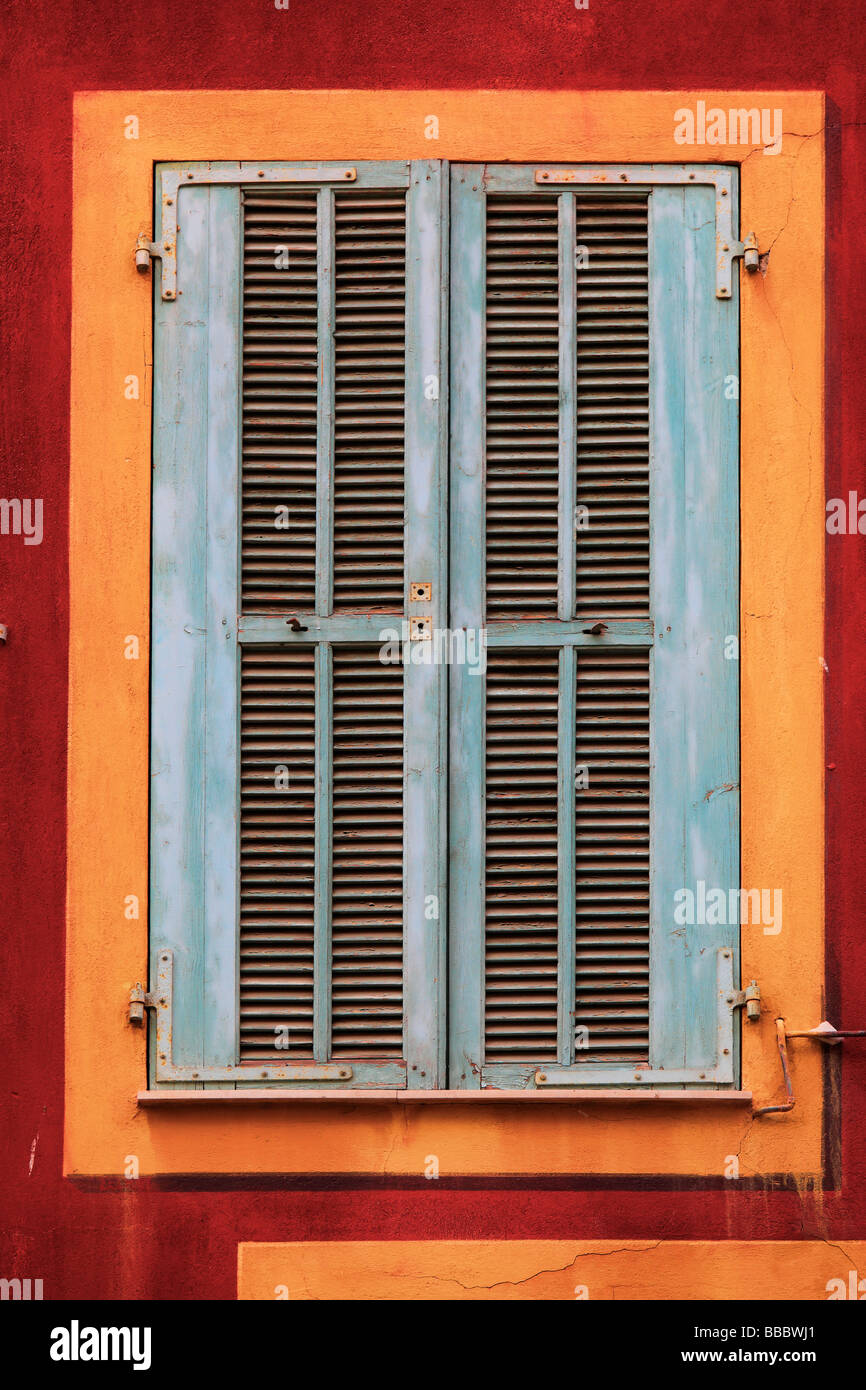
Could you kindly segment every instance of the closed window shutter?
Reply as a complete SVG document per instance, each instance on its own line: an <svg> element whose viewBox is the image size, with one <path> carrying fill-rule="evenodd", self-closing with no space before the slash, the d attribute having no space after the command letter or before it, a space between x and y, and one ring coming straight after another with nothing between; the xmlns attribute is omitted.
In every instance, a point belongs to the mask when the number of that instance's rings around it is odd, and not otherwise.
<svg viewBox="0 0 866 1390"><path fill-rule="evenodd" d="M176 191L178 296L155 296L151 802L151 976L162 1002L151 1072L156 1085L412 1086L733 1085L738 1047L728 997L737 972L738 922L674 919L678 893L739 886L737 664L725 659L737 630L737 407L722 387L738 366L737 297L717 298L714 193L698 170L608 169L543 187L531 167L413 164L159 166L157 209ZM432 636L446 629L464 639L468 659L447 667ZM445 425L450 418L450 503L446 512ZM444 1004L448 968L448 1067Z"/></svg>
<svg viewBox="0 0 866 1390"><path fill-rule="evenodd" d="M441 626L444 597L442 430L446 377L441 352L443 242L442 165L356 165L350 187L333 186L344 173L264 165L265 183L180 186L178 303L157 301L154 542L152 946L154 975L169 961L175 1038L169 1070L157 1056L157 1081L429 1087L441 1084L443 1062L444 932L444 674L440 668L400 660L410 577L432 585L424 615ZM206 166L231 181L229 166Z"/></svg>
<svg viewBox="0 0 866 1390"><path fill-rule="evenodd" d="M451 676L452 865L451 915L452 1084L475 1087L598 1084L733 1084L735 1043L728 993L739 947L736 922L675 924L676 891L702 880L725 891L738 885L737 671L725 658L725 637L737 631L737 415L722 388L737 362L737 302L715 297L715 223L712 188L652 185L654 179L610 171L611 188L539 188L532 168L456 166L452 185L452 625L488 627L487 678L455 668Z"/></svg>

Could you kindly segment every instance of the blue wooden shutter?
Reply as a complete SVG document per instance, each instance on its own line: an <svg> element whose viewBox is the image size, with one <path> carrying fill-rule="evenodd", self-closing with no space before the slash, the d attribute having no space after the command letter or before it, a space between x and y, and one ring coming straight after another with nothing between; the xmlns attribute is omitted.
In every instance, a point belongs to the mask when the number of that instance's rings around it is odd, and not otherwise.
<svg viewBox="0 0 866 1390"><path fill-rule="evenodd" d="M158 239L177 218L177 294L165 266L155 292L151 848L151 975L159 1000L153 1074L157 1084L292 1084L434 1087L444 1075L445 788L443 667L399 657L410 613L439 628L445 621L443 422L447 398L443 350L444 166L420 162L357 166L165 165L157 170ZM415 582L430 585L429 598L409 600ZM391 633L396 662L380 660Z"/></svg>
<svg viewBox="0 0 866 1390"><path fill-rule="evenodd" d="M466 1087L614 1084L731 1085L736 1079L736 1042L729 996L737 968L738 924L676 921L677 890L736 889L739 880L738 663L725 658L738 631L738 415L724 382L738 373L737 293L726 281L737 185L731 170L644 168L546 169L457 165L452 172L451 624L488 630L487 678L463 665L451 674L451 1085Z"/></svg>

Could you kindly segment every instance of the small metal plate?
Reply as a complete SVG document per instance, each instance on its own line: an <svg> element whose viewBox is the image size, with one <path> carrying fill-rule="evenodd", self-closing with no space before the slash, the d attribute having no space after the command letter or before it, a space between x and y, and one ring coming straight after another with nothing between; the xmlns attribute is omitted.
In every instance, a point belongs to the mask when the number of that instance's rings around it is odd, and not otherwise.
<svg viewBox="0 0 866 1390"><path fill-rule="evenodd" d="M432 640L432 618L428 616L422 617L410 617L409 621L410 629L409 635L411 641L427 641Z"/></svg>
<svg viewBox="0 0 866 1390"><path fill-rule="evenodd" d="M743 254L743 244L734 238L732 206L732 178L729 166L692 165L670 166L656 164L623 166L585 165L569 167L552 166L535 169L535 183L541 186L568 185L589 186L613 189L651 187L655 184L666 185L710 184L715 188L716 216L716 297L722 299L732 297L732 263L737 256Z"/></svg>
<svg viewBox="0 0 866 1390"><path fill-rule="evenodd" d="M410 602L432 601L432 583L424 582L410 582Z"/></svg>
<svg viewBox="0 0 866 1390"><path fill-rule="evenodd" d="M180 188L195 185L219 185L271 183L338 184L357 181L357 171L355 166L323 164L305 167L290 163L268 163L263 166L256 163L242 161L236 164L195 163L180 169L163 170L162 175L162 240L160 253L161 265L161 296L163 300L175 300L177 295L177 268L178 196Z"/></svg>
<svg viewBox="0 0 866 1390"><path fill-rule="evenodd" d="M283 1082L343 1082L353 1079L353 1070L350 1064L305 1062L264 1065L258 1064L211 1066L197 1066L174 1064L172 1049L173 1003L173 951L167 947L158 951L157 986L154 996L156 1007L156 1057L155 1082L241 1081L246 1082L266 1081Z"/></svg>

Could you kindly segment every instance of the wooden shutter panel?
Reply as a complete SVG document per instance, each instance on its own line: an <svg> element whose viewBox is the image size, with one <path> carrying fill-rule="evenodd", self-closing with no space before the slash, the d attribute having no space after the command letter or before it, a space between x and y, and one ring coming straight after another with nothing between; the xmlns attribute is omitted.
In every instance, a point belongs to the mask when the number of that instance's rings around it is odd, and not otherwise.
<svg viewBox="0 0 866 1390"><path fill-rule="evenodd" d="M733 978L738 940L736 924L674 930L675 891L702 876L726 890L738 880L736 795L714 810L698 788L725 766L723 785L737 784L737 673L723 661L724 638L736 630L736 408L725 414L724 377L737 359L736 300L716 299L713 189L655 185L654 170L616 170L590 171L572 187L540 187L531 168L457 166L452 192L452 625L488 627L487 679L455 667L451 676L452 858L451 916L452 1084L469 1086L733 1082L733 1021L722 995Z"/></svg>
<svg viewBox="0 0 866 1390"><path fill-rule="evenodd" d="M447 398L441 349L443 224L441 166L355 165L352 187L333 187L329 167L264 166L261 176L226 165L191 166L206 186L180 187L178 303L158 303L156 340L161 426L155 458L154 748L164 779L154 797L153 974L170 979L170 1009L180 1046L167 1061L157 1050L156 1080L214 1084L278 1082L376 1086L437 1086L443 1065L444 836L442 734L443 670L399 661L409 573L434 587L427 613L440 626L444 599L441 419ZM202 509L223 509L220 533L202 533ZM194 849L188 863L169 846L172 834ZM185 648L180 633L201 635L200 650ZM212 663L221 691L211 719ZM175 887L191 912L184 916L170 901ZM204 331L188 333L191 307ZM390 637L397 661L381 659Z"/></svg>

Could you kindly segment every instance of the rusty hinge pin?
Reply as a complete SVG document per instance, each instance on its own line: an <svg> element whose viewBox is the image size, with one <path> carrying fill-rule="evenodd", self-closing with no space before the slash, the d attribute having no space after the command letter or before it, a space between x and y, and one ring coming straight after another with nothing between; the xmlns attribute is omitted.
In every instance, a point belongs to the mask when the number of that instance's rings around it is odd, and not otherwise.
<svg viewBox="0 0 866 1390"><path fill-rule="evenodd" d="M736 1009L745 1006L747 1019L752 1022L760 1021L760 1005L761 999L760 988L755 980L751 980L747 988L732 994L727 997L732 1009Z"/></svg>
<svg viewBox="0 0 866 1390"><path fill-rule="evenodd" d="M745 240L743 244L743 256L745 269L750 273L755 273L759 268L760 257L757 240L755 233L750 233Z"/></svg>
<svg viewBox="0 0 866 1390"><path fill-rule="evenodd" d="M137 982L130 990L129 999L129 1023L135 1025L141 1025L144 1021L144 1015L147 1008L156 1009L156 1002L151 994L144 992L141 982Z"/></svg>
<svg viewBox="0 0 866 1390"><path fill-rule="evenodd" d="M142 232L136 240L134 255L136 269L141 273L146 273L150 268L152 259L162 258L166 250L165 242L152 242L147 232Z"/></svg>

